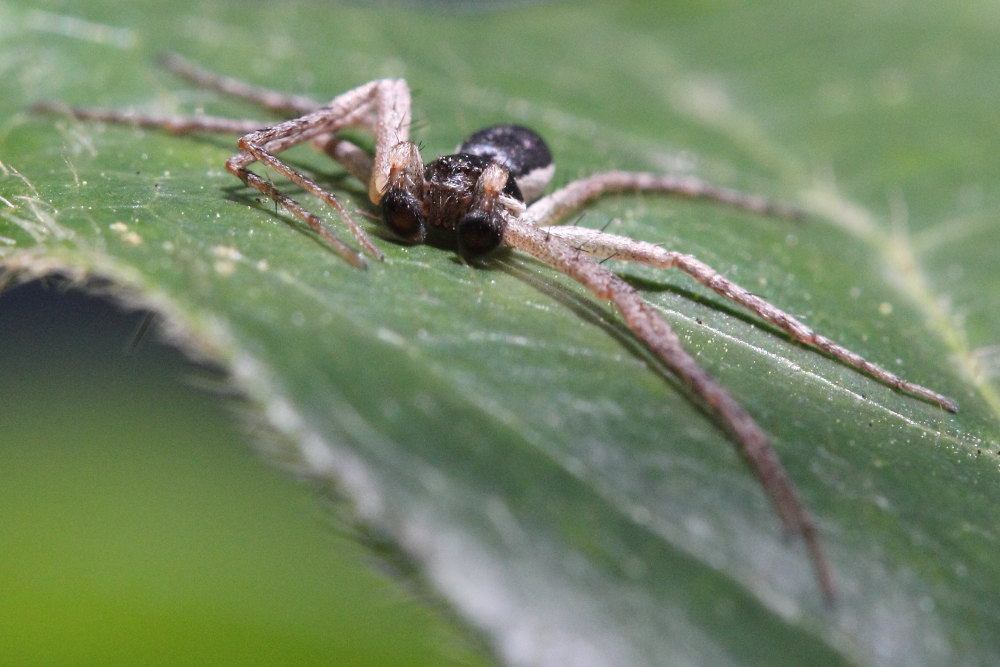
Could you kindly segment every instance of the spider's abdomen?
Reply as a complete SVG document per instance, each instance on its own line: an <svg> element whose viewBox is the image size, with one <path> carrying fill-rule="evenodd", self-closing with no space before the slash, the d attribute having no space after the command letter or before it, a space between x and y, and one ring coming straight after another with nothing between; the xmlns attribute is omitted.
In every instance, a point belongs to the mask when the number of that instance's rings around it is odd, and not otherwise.
<svg viewBox="0 0 1000 667"><path fill-rule="evenodd" d="M457 153L483 157L499 163L507 169L515 179L524 197L524 201L531 202L540 196L550 181L554 172L554 166L551 152L544 140L534 131L526 127L515 125L496 125L479 130L468 137L457 149Z"/></svg>

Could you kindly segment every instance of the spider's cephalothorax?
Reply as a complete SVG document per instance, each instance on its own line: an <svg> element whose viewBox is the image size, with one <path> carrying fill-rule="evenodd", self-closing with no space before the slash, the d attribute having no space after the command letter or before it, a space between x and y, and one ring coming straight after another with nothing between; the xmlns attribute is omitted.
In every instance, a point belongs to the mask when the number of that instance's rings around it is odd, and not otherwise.
<svg viewBox="0 0 1000 667"><path fill-rule="evenodd" d="M282 151L307 141L324 151L367 186L370 200L381 207L386 225L400 238L412 243L428 242L457 248L464 257L478 256L502 245L521 250L577 281L600 299L614 303L628 329L689 388L727 430L757 476L787 529L803 538L810 553L820 586L828 601L834 598L833 578L813 522L762 429L727 390L702 369L661 314L635 288L602 264L607 259L637 262L664 269L677 268L725 298L750 311L804 345L808 345L895 388L955 412L958 408L950 398L900 377L810 329L806 324L735 283L694 257L653 244L592 229L557 225L594 198L612 192L649 192L706 199L756 213L797 218L797 209L690 177L612 170L573 181L539 199L553 172L551 153L539 135L523 126L497 125L472 134L454 153L423 164L417 146L409 140L410 92L404 79L374 80L341 94L325 105L301 96L281 94L208 72L175 55L166 57L165 66L194 82L257 103L267 109L294 117L275 124L216 117L156 116L101 109L72 109L42 102L34 107L42 112L65 111L81 118L165 128L173 132L227 132L240 135L238 152L226 162L227 170L304 222L354 267L367 265L360 253L338 238L318 216L248 168L259 161L336 210L366 253L381 260L385 257L335 195L276 156ZM338 133L348 127L360 127L375 135L375 153L373 157Z"/></svg>
<svg viewBox="0 0 1000 667"><path fill-rule="evenodd" d="M415 147L400 147L395 151L401 159L390 172L389 184L380 201L386 226L402 239L414 243L425 242L457 249L466 258L490 252L501 244L508 215L519 215L524 209L524 204L537 198L549 181L554 170L550 151L542 138L533 130L515 125L497 125L476 132L459 146L456 153L439 157L420 168Z"/></svg>

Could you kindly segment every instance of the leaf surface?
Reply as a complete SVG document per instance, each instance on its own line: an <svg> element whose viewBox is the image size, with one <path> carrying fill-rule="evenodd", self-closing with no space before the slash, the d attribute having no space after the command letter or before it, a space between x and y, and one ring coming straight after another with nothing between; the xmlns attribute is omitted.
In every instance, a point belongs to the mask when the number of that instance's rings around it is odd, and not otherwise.
<svg viewBox="0 0 1000 667"><path fill-rule="evenodd" d="M982 664L999 655L997 540L997 346L1000 321L995 140L997 11L989 2L874 7L848 2L808 6L776 1L744 6L734 3L532 5L491 11L444 12L441 5L367 8L329 4L152 3L0 4L2 103L0 263L23 276L56 272L111 281L124 296L157 310L186 347L227 368L259 419L284 436L271 450L276 459L337 486L368 531L405 553L468 624L484 631L502 659L517 664L773 663L792 654L803 663ZM628 196L609 197L587 211L582 223L687 251L848 347L960 402L958 417L903 395L789 340L681 275L625 266L619 268L678 330L687 346L765 428L815 517L834 566L840 598L833 609L823 605L802 545L784 538L775 516L719 426L644 352L609 308L566 279L514 253L474 268L437 249L379 242L389 259L358 272L222 169L235 144L230 137L173 137L160 132L32 116L23 109L39 97L83 105L268 118L156 70L153 57L166 49L259 85L325 98L376 77L406 76L415 94L415 134L427 155L446 153L472 130L498 121L528 124L546 136L557 158L559 183L606 168L681 172L801 204L812 214L803 224L764 219L697 203ZM319 156L298 148L288 156L366 212L365 188Z"/></svg>

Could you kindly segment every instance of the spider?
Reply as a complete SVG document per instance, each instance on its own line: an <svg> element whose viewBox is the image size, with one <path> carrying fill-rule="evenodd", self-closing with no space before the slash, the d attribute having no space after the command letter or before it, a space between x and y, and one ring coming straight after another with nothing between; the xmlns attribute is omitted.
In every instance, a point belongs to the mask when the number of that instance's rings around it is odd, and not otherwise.
<svg viewBox="0 0 1000 667"><path fill-rule="evenodd" d="M602 172L573 182L541 197L554 169L550 150L537 132L515 125L498 125L475 132L452 153L424 164L417 146L410 139L410 92L404 79L376 79L346 92L324 105L306 97L275 92L208 71L175 54L163 57L163 66L195 84L253 102L267 110L292 117L277 124L208 116L163 116L39 103L35 111L70 114L75 118L161 128L174 133L213 132L237 134L239 151L225 163L228 171L306 223L352 266L367 266L362 252L380 260L385 257L335 195L277 157L283 150L308 141L368 186L370 201L381 209L383 222L400 241L452 247L464 258L476 258L506 246L526 253L583 285L598 299L612 302L633 334L680 379L726 431L760 483L787 531L803 540L825 601L835 600L834 578L814 523L761 427L745 409L685 351L677 334L636 289L602 264L608 259L636 262L663 269L675 268L786 333L793 340L812 347L900 391L956 412L952 399L901 378L814 331L800 321L729 280L694 257L653 244L584 227L555 225L599 196L614 192L652 192L710 200L765 215L799 217L792 207L688 177L620 171ZM337 237L318 216L248 168L259 161L335 209L363 251L356 250ZM375 136L374 157L338 133L346 128L361 128Z"/></svg>

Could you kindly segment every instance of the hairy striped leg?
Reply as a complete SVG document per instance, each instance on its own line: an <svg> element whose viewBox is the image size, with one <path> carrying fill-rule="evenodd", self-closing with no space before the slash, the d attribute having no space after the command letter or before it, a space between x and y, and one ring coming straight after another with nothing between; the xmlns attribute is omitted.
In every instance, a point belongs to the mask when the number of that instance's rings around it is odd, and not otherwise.
<svg viewBox="0 0 1000 667"><path fill-rule="evenodd" d="M220 133L244 135L272 125L273 121L228 118L204 115L187 116L139 113L132 111L116 109L83 108L43 102L34 104L32 110L49 113L64 113L80 119L114 123L160 129L177 134L202 133ZM205 70L176 54L165 54L158 60L163 67L199 86L252 102L270 111L286 115L302 115L318 109L323 104L304 96L290 95L259 87Z"/></svg>
<svg viewBox="0 0 1000 667"><path fill-rule="evenodd" d="M180 116L161 114L147 114L127 110L69 106L60 103L44 102L37 102L30 107L35 112L67 115L78 119L160 129L176 134L207 133L218 133L242 135L273 123L273 121L265 121L227 118L207 115L187 116Z"/></svg>
<svg viewBox="0 0 1000 667"><path fill-rule="evenodd" d="M287 116L300 116L314 111L324 105L311 98L300 95L292 95L253 85L237 79L209 71L177 54L167 53L158 60L163 67L200 87L212 90L253 103L273 112ZM311 143L346 168L350 174L365 184L370 180L373 168L373 158L351 142L332 133L312 138ZM221 124L220 129L211 128L197 122L203 117L183 118L191 132L202 131L215 131L232 132L242 135L251 133L272 123L232 121L231 130ZM373 109L359 108L356 119L352 116L352 123L365 128L374 135L376 131L377 118ZM165 122L146 122L146 126L165 127ZM174 118L172 123L177 124L178 119Z"/></svg>
<svg viewBox="0 0 1000 667"><path fill-rule="evenodd" d="M301 116L316 110L324 105L311 98L300 95L292 95L253 85L237 79L209 71L178 54L167 53L158 60L163 67L200 87L212 90L253 103L273 112L287 116ZM373 164L371 156L349 141L329 133L312 138L311 143L346 168L351 175L366 183L370 180ZM373 109L368 112L361 108L352 123L363 127L375 135L376 121ZM234 133L245 135L272 124L268 123L235 121L240 129ZM197 123L201 116L184 120L189 123L190 131L214 131ZM165 127L164 123L150 122L147 126Z"/></svg>
<svg viewBox="0 0 1000 667"><path fill-rule="evenodd" d="M835 592L831 570L823 550L814 524L762 429L728 392L705 371L683 347L679 338L666 321L647 304L637 290L585 253L557 237L547 228L539 228L521 219L510 219L505 232L503 243L533 256L583 285L599 299L613 302L629 328L715 415L732 437L738 450L752 468L788 531L801 537L809 551L820 587L826 600L832 602Z"/></svg>
<svg viewBox="0 0 1000 667"><path fill-rule="evenodd" d="M418 149L408 139L410 120L410 95L406 81L385 79L370 82L337 97L328 105L304 115L243 136L237 143L242 151L226 162L229 171L271 198L315 229L349 262L360 267L365 265L363 258L333 236L319 218L247 168L251 163L259 161L280 173L338 211L356 238L369 253L380 259L384 256L358 225L336 196L277 158L276 154L298 144L317 138L328 138L331 134L347 126L364 124L372 106L375 110L374 129L376 148L369 183L369 195L373 203L378 204L390 181L398 177L397 173L420 165Z"/></svg>
<svg viewBox="0 0 1000 667"><path fill-rule="evenodd" d="M231 77L218 74L205 69L174 52L161 55L158 62L162 67L202 88L214 90L230 96L251 102L273 112L287 116L300 116L322 107L322 103L305 96L287 94L256 86Z"/></svg>
<svg viewBox="0 0 1000 667"><path fill-rule="evenodd" d="M225 162L227 170L267 196L307 224L325 239L335 251L351 264L360 267L365 265L364 259L332 233L318 216L278 189L274 184L246 168L259 161L303 188L308 192L336 210L357 240L372 256L381 259L383 255L354 220L350 213L336 196L278 158L277 154L303 142L319 139L329 142L331 134L351 125L366 125L372 105L380 106L378 97L394 90L395 81L382 80L371 82L340 95L329 104L306 114L242 136L237 143L241 151Z"/></svg>
<svg viewBox="0 0 1000 667"><path fill-rule="evenodd" d="M634 192L651 192L706 200L761 214L796 219L802 217L803 213L795 207L762 197L723 187L689 176L674 176L642 172L610 171L592 175L572 182L533 203L528 209L528 215L535 225L554 225L596 198L609 193Z"/></svg>
<svg viewBox="0 0 1000 667"><path fill-rule="evenodd" d="M868 361L856 353L815 332L802 322L726 278L693 256L665 249L657 245L582 227L568 226L552 226L544 228L547 233L601 260L612 259L637 262L663 269L677 268L722 296L754 313L767 322L783 330L794 340L822 351L849 366L903 392L935 404L951 412L957 412L958 408L954 401L925 387L905 380L878 365Z"/></svg>
<svg viewBox="0 0 1000 667"><path fill-rule="evenodd" d="M177 134L203 133L224 133L252 137L260 134L259 128L274 124L267 122L200 115L196 116L182 116L147 114L111 109L70 107L56 103L40 102L31 107L36 112L66 114L74 118L160 129ZM322 219L279 190L270 182L249 171L246 167L258 159L247 152L241 152L226 162L227 169L242 180L263 193L307 224L330 244L331 248L353 265L363 267L365 262L353 249L335 236ZM332 128L306 137L344 166L351 174L366 182L370 179L372 160L350 141L338 139L333 133L338 129L353 125L367 126L371 124L364 116L370 113L370 106L361 106L338 123L331 123ZM381 258L381 254L335 195L324 190L312 181L274 157L273 152L279 152L306 139L278 141L276 146L254 147L265 163L313 193L322 192L321 199L336 209L359 242L376 257ZM287 121L274 127L287 125Z"/></svg>
<svg viewBox="0 0 1000 667"><path fill-rule="evenodd" d="M371 191L375 192L373 169L379 158L378 147L375 161L352 143L336 136L337 131L350 126L362 127L375 134L378 145L384 147L386 142L406 139L409 122L409 94L405 82L384 80L371 82L340 95L327 105L317 107L316 102L306 97L286 95L203 70L179 56L167 55L161 61L164 66L196 84L256 103L269 110L282 113L306 112L300 117L275 124L266 122L206 116L182 116L143 114L122 110L76 108L40 102L33 107L37 111L69 114L77 118L163 129L178 134L201 132L241 134L239 145L243 150L225 164L229 171L301 219L328 242L338 254L354 266L365 266L361 256L333 234L321 219L272 184L246 168L255 161L262 161L338 211L348 228L363 247L377 259L383 256L356 222L337 197L276 157L276 153L308 140L332 157L363 182L372 182ZM384 169L388 170L387 150L382 150Z"/></svg>

